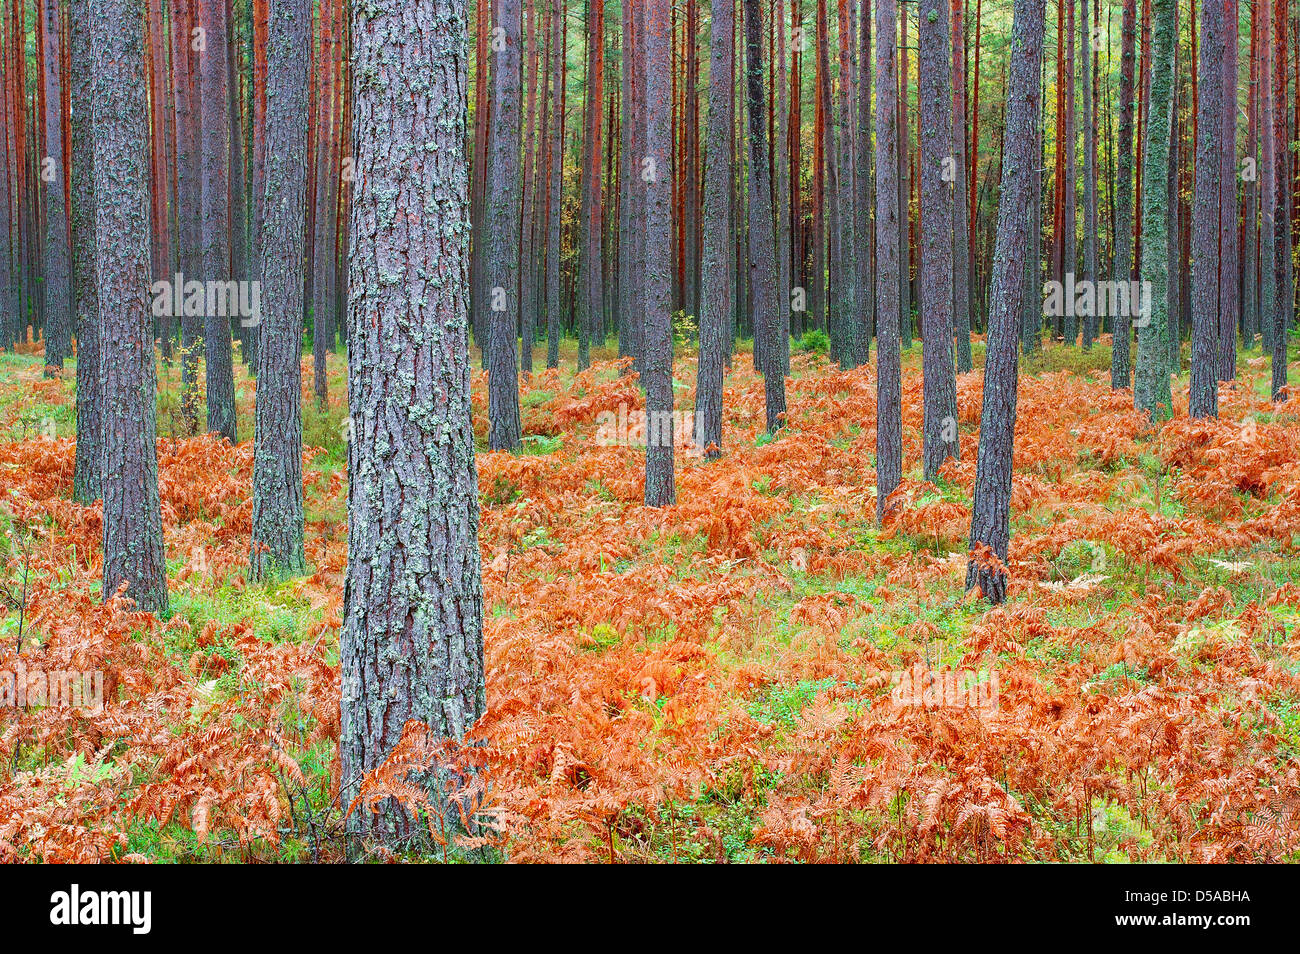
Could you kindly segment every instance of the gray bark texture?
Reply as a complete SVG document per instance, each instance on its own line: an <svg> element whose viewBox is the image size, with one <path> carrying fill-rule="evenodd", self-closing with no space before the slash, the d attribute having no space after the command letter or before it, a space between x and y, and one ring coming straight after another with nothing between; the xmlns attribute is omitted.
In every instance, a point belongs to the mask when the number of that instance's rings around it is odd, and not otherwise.
<svg viewBox="0 0 1300 954"><path fill-rule="evenodd" d="M201 84L201 122L202 282L223 282L231 279L229 213L230 116L228 98L228 36L225 0L200 0L203 49L199 53ZM208 431L235 442L236 432L230 317L217 314L204 314L205 365Z"/></svg>
<svg viewBox="0 0 1300 954"><path fill-rule="evenodd" d="M91 0L94 150L98 300L103 321L101 387L103 395L103 594L107 600L125 583L126 593L141 609L163 613L168 607L157 467L155 418L156 372L150 304L150 198L149 193L147 89L144 78L143 20L139 6L131 0Z"/></svg>
<svg viewBox="0 0 1300 954"><path fill-rule="evenodd" d="M341 794L345 806L356 795L362 775L380 766L411 719L426 724L436 737L460 738L485 710L479 503L470 402L470 372L467 345L468 254L466 21L464 0L372 0L352 7L354 99L352 137L357 175L350 213L348 390L353 432L349 445L348 560L341 641ZM417 834L415 822L390 801L373 814L361 807L348 818L349 832L399 843ZM436 803L443 779L420 779Z"/></svg>
<svg viewBox="0 0 1300 954"><path fill-rule="evenodd" d="M265 198L258 246L262 251L262 322L259 329L254 445L252 539L250 566L252 578L301 574L305 569L302 458L301 375L305 266L303 240L306 217L308 78L309 58L301 54L311 41L311 0L270 0L267 37Z"/></svg>
<svg viewBox="0 0 1300 954"><path fill-rule="evenodd" d="M730 346L730 316L732 309L730 202L732 169L730 141L734 119L734 0L712 0L709 110L705 172L701 317L694 425L696 446L713 458L722 451L723 384L726 359Z"/></svg>
<svg viewBox="0 0 1300 954"><path fill-rule="evenodd" d="M770 434L783 425L786 409L785 376L789 368L789 344L788 313L777 305L774 223L772 213L762 53L763 39L761 12L757 0L745 0L745 53L748 133L747 140L749 167L749 269L755 332L763 336L765 343L762 371L765 385L766 427Z"/></svg>
<svg viewBox="0 0 1300 954"><path fill-rule="evenodd" d="M919 112L921 161L920 296L921 306L924 394L924 478L934 480L946 458L959 458L952 310L953 266L952 217L953 200L950 185L943 180L943 159L949 155L952 142L951 85L949 51L948 0L920 0L918 23L920 90Z"/></svg>
<svg viewBox="0 0 1300 954"><path fill-rule="evenodd" d="M73 295L77 342L76 447L73 488L74 499L88 504L102 496L101 476L103 459L102 422L103 395L99 388L101 369L101 337L96 260L96 219L93 121L94 103L92 63L93 53L90 33L88 0L72 0L69 11L71 79L71 158Z"/></svg>
<svg viewBox="0 0 1300 954"><path fill-rule="evenodd" d="M1014 4L1005 142L990 301L988 344L970 542L971 549L982 543L1005 563L1009 542L1009 520L1017 398L1019 328L1024 284L1022 280L1030 223L1029 200L1038 165L1035 130L1041 94L1039 79L1045 27L1045 0L1017 0ZM968 565L967 588L978 586L985 597L998 604L1006 598L1006 574L1001 568L973 559Z"/></svg>
<svg viewBox="0 0 1300 954"><path fill-rule="evenodd" d="M489 447L493 450L516 451L521 439L516 340L520 311L519 280L519 249L521 223L520 130L521 22L519 0L494 0L493 11L494 42L490 44L492 92L487 226L488 230L486 254L482 263L486 278L489 337Z"/></svg>
<svg viewBox="0 0 1300 954"><path fill-rule="evenodd" d="M645 152L651 168L641 176L645 209L645 309L642 382L646 395L647 428L645 506L655 507L675 503L672 371L673 345L670 314L672 282L671 275L671 37L671 0L647 0L644 11L645 97Z"/></svg>
<svg viewBox="0 0 1300 954"><path fill-rule="evenodd" d="M1172 131L1172 90L1175 34L1175 0L1152 0L1153 21L1150 96L1144 148L1143 166L1149 173L1144 176L1142 192L1143 213L1141 278L1152 283L1151 313L1139 321L1135 389L1135 406L1153 417L1168 416L1172 408L1168 361L1169 319L1167 298L1169 230L1168 226L1169 186L1166 174Z"/></svg>
<svg viewBox="0 0 1300 954"><path fill-rule="evenodd" d="M1221 0L1202 2L1198 75L1205 78L1199 89L1193 218L1191 311L1193 324L1189 408L1191 417L1218 417L1217 384L1221 367L1218 347L1220 298L1220 214L1223 126L1222 113L1223 83L1214 81L1221 78L1225 43Z"/></svg>
<svg viewBox="0 0 1300 954"><path fill-rule="evenodd" d="M887 499L898 487L902 471L900 312L900 197L897 185L898 119L897 10L895 0L877 0L875 11L876 23L876 164L877 168L876 201L877 409L876 464L877 482L877 519L881 521L888 512Z"/></svg>

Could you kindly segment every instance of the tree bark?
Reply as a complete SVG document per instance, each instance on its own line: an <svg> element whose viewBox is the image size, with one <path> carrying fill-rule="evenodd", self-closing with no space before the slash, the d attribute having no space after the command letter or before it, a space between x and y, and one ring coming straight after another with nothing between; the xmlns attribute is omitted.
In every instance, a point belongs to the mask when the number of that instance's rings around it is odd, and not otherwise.
<svg viewBox="0 0 1300 954"><path fill-rule="evenodd" d="M730 199L732 170L730 141L734 109L734 0L711 0L710 76L708 135L705 169L701 320L694 421L696 446L711 459L721 455L722 441L723 386L726 358L729 348L729 318L732 308Z"/></svg>
<svg viewBox="0 0 1300 954"><path fill-rule="evenodd" d="M971 277L969 264L970 223L966 188L966 84L964 0L951 0L952 85L953 91L952 110L953 252L953 313L958 373L971 371L973 363L971 348Z"/></svg>
<svg viewBox="0 0 1300 954"><path fill-rule="evenodd" d="M255 417L251 570L253 580L282 575L296 575L305 572L301 402L301 364L305 268L303 242L306 212L308 84L309 58L302 55L311 39L311 0L269 0L266 155L264 173L266 190L259 247L267 252L261 266L263 316L259 331Z"/></svg>
<svg viewBox="0 0 1300 954"><path fill-rule="evenodd" d="M642 382L646 393L646 473L643 503L650 508L675 504L673 400L672 379L673 347L670 311L672 290L671 227L672 184L671 177L671 0L646 0L643 16L643 49L645 61L645 164L641 177L645 214L645 311Z"/></svg>
<svg viewBox="0 0 1300 954"><path fill-rule="evenodd" d="M374 0L352 8L355 181L350 224L348 388L354 438L349 442L348 561L340 650L341 708L341 803L351 804L363 774L381 766L409 721L422 722L435 737L460 738L485 710L479 503L471 416L467 321L466 21L464 0ZM376 815L361 806L348 817L348 832L399 844L417 834L416 822L389 800ZM433 771L417 781L442 808L444 777Z"/></svg>
<svg viewBox="0 0 1300 954"><path fill-rule="evenodd" d="M921 298L924 393L924 472L926 480L935 480L945 459L959 457L952 312L953 264L952 221L952 191L943 177L943 161L952 146L952 98L949 53L948 0L921 0L918 10L918 31L920 86L921 205Z"/></svg>
<svg viewBox="0 0 1300 954"><path fill-rule="evenodd" d="M1041 97L1040 75L1044 36L1044 0L1014 0L1006 140L1009 146L1003 157L996 249L994 254L980 436L970 538L971 559L968 565L966 587L976 587L994 604L1005 601L1007 581L1004 566L1008 554L1014 435L1017 407L1018 345L1023 269L1028 238L1031 177L1038 175L1035 129ZM1001 566L973 555L977 545L988 547Z"/></svg>
<svg viewBox="0 0 1300 954"><path fill-rule="evenodd" d="M877 520L882 522L889 511L888 499L901 481L902 459L901 414L900 294L899 261L901 228L898 183L898 124L900 112L897 101L898 79L896 39L897 15L895 0L876 0L876 166L877 170L876 197L877 409L876 467Z"/></svg>
<svg viewBox="0 0 1300 954"><path fill-rule="evenodd" d="M65 358L71 356L72 315L71 306L72 281L69 224L66 197L67 170L63 131L62 33L59 0L39 0L44 54L44 155L40 157L44 218L43 255L45 364L47 369L62 369Z"/></svg>
<svg viewBox="0 0 1300 954"><path fill-rule="evenodd" d="M1193 417L1218 417L1217 384L1221 367L1218 345L1220 300L1221 178L1223 168L1222 143L1224 133L1223 108L1223 66L1225 47L1222 0L1204 0L1201 5L1201 22L1198 73L1205 81L1200 84L1198 104L1192 261L1192 306L1193 328L1189 413Z"/></svg>
<svg viewBox="0 0 1300 954"><path fill-rule="evenodd" d="M1168 416L1172 410L1168 363L1169 319L1167 297L1169 232L1168 225L1169 189L1166 171L1173 128L1171 111L1175 34L1175 0L1151 0L1153 20L1150 91L1143 148L1146 173L1142 185L1142 240L1141 279L1151 282L1150 314L1139 317L1135 393L1135 405L1155 419Z"/></svg>
<svg viewBox="0 0 1300 954"><path fill-rule="evenodd" d="M1115 208L1115 253L1112 277L1115 282L1129 282L1133 272L1133 143L1136 0L1124 0L1121 33L1120 114L1118 132L1118 151ZM1112 354L1111 377L1112 388L1128 388L1131 383L1131 344L1132 328L1131 315L1122 313L1112 317Z"/></svg>
<svg viewBox="0 0 1300 954"><path fill-rule="evenodd" d="M77 433L73 488L74 499L89 504L102 496L102 418L103 396L100 390L100 361L101 335L96 262L96 219L93 115L94 105L92 58L88 0L71 0L69 11L71 134L72 252L73 298L76 321L77 361L76 414Z"/></svg>
<svg viewBox="0 0 1300 954"><path fill-rule="evenodd" d="M229 202L230 116L228 97L228 36L225 0L200 0L201 24L199 59L201 83L202 243L202 282L225 282L231 278ZM205 312L204 326L208 431L235 442L236 432L230 317Z"/></svg>
<svg viewBox="0 0 1300 954"><path fill-rule="evenodd" d="M770 172L763 95L764 85L761 12L757 0L745 0L745 56L748 124L749 196L749 276L754 301L753 320L756 334L764 337L765 360L762 368L765 386L766 426L770 434L783 426L786 409L785 376L789 367L789 338L788 321L782 321L783 311L778 309L775 284L775 242L771 203Z"/></svg>
<svg viewBox="0 0 1300 954"><path fill-rule="evenodd" d="M90 0L93 93L94 156L98 300L103 321L101 387L103 395L103 596L107 601L125 583L126 593L143 610L164 613L168 606L157 468L155 416L156 374L152 316L149 309L150 247L147 89L144 76L143 20L139 6L131 0Z"/></svg>

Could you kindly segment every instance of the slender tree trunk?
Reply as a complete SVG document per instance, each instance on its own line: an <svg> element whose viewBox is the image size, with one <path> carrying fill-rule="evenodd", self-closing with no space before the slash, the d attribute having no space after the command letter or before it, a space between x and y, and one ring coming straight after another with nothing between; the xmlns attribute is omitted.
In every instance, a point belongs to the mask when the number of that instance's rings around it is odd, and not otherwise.
<svg viewBox="0 0 1300 954"><path fill-rule="evenodd" d="M196 38L200 44L202 159L202 281L225 282L231 278L229 195L230 129L227 12L224 0L200 0L202 33ZM208 431L235 442L236 434L230 317L205 308L204 324Z"/></svg>
<svg viewBox="0 0 1300 954"><path fill-rule="evenodd" d="M968 565L967 588L978 586L982 595L997 604L1005 601L1007 580L1004 568L1008 553L1014 434L1017 410L1018 340L1023 268L1028 236L1031 177L1038 175L1035 130L1041 97L1039 78L1044 38L1044 0L1014 0L1011 73L1007 97L1006 142L1010 145L1003 157L996 246L994 254L980 436L970 538L971 559ZM997 562L978 550L986 547Z"/></svg>
<svg viewBox="0 0 1300 954"><path fill-rule="evenodd" d="M102 496L103 416L104 396L100 388L101 364L101 335L96 258L96 212L93 117L95 108L89 0L71 0L69 11L71 108L72 262L74 312L76 317L77 361L76 412L76 450L73 487L74 499L89 504Z"/></svg>
<svg viewBox="0 0 1300 954"><path fill-rule="evenodd" d="M971 336L971 277L968 258L970 224L966 186L966 78L964 0L951 0L952 86L953 90L952 113L952 171L954 208L953 213L953 313L958 373L972 370Z"/></svg>
<svg viewBox="0 0 1300 954"><path fill-rule="evenodd" d="M520 115L521 21L519 0L494 0L493 13L494 42L492 48L492 126L490 138L490 179L487 216L488 242L484 262L490 327L489 386L490 450L516 451L521 439L516 342L519 313L519 243L521 223L520 142Z"/></svg>
<svg viewBox="0 0 1300 954"><path fill-rule="evenodd" d="M44 235L42 264L45 311L46 368L61 370L65 358L71 355L72 316L71 311L71 258L66 186L67 169L63 133L63 83L61 69L62 33L59 0L39 0L44 53L43 94L44 152L39 163L42 183Z"/></svg>
<svg viewBox="0 0 1300 954"><path fill-rule="evenodd" d="M863 364L868 360L876 313L876 293L874 277L875 228L874 223L875 184L873 136L874 114L872 102L873 72L871 0L863 0L860 8L859 81L857 109L858 133L856 152L858 158L856 192L857 231L859 248L857 281L861 299L863 346L862 354Z"/></svg>
<svg viewBox="0 0 1300 954"><path fill-rule="evenodd" d="M645 60L645 144L646 172L641 175L645 213L645 313L642 381L646 392L646 475L643 503L650 508L675 504L673 400L672 380L673 348L670 310L672 289L671 230L671 41L670 0L646 0L643 16L643 53Z"/></svg>
<svg viewBox="0 0 1300 954"><path fill-rule="evenodd" d="M1275 0L1273 13L1274 47L1272 58L1273 78L1270 91L1273 99L1273 184L1275 191L1273 207L1273 264L1274 308L1271 359L1273 400L1279 402L1286 400L1287 374L1287 347L1294 302L1291 259L1292 251L1289 185L1291 181L1289 166L1290 140L1287 127L1288 79L1286 58L1287 44L1287 0Z"/></svg>
<svg viewBox="0 0 1300 954"><path fill-rule="evenodd" d="M900 65L898 81L898 148L896 161L898 168L899 246L900 316L901 347L911 348L913 337L910 244L910 200L912 188L909 164L911 134L909 116L910 48L908 43L909 5L915 0L905 0L898 8L898 18L901 22Z"/></svg>
<svg viewBox="0 0 1300 954"><path fill-rule="evenodd" d="M1136 0L1124 0L1122 19L1121 53L1120 107L1116 194L1115 256L1112 277L1115 282L1129 282L1133 271L1133 138ZM1131 383L1131 314L1121 309L1119 314L1112 316L1112 361L1111 372L1112 388L1128 388Z"/></svg>
<svg viewBox="0 0 1300 954"><path fill-rule="evenodd" d="M899 262L901 228L898 179L898 121L897 11L894 0L876 0L876 166L877 170L876 209L877 393L877 432L876 449L877 521L882 522L890 510L889 498L901 482L902 460L901 413L900 295Z"/></svg>
<svg viewBox="0 0 1300 954"><path fill-rule="evenodd" d="M311 40L311 0L269 0L268 40L266 195L259 247L268 251L261 268L263 315L259 333L254 449L251 574L254 580L280 575L296 575L305 572L301 402L301 364L305 262L301 237L305 230L307 168L308 58L303 55Z"/></svg>
<svg viewBox="0 0 1300 954"><path fill-rule="evenodd" d="M425 724L435 738L460 738L486 709L482 629L483 605L478 528L479 503L470 402L470 372L467 345L467 208L465 3L461 0L375 0L352 8L355 182L351 212L348 388L354 438L349 443L348 565L340 643L341 717L341 805L357 797L362 776L383 764L411 720ZM348 817L349 833L399 843L417 837L419 825L389 799L377 815L361 806ZM445 778L433 773L418 783L443 811Z"/></svg>
<svg viewBox="0 0 1300 954"><path fill-rule="evenodd" d="M547 368L558 368L558 354L562 317L560 270L561 260L561 203L563 187L563 152L565 121L564 88L566 75L566 36L563 0L552 0L551 24L553 56L552 83L552 127L548 158L548 184L546 304L548 332Z"/></svg>
<svg viewBox="0 0 1300 954"><path fill-rule="evenodd" d="M1193 331L1189 413L1193 417L1218 417L1217 384L1221 367L1218 346L1220 300L1220 240L1223 157L1223 66L1225 51L1222 0L1204 0L1201 5L1201 23L1198 74L1206 80L1200 87L1197 111L1196 178L1194 217L1192 293Z"/></svg>
<svg viewBox="0 0 1300 954"><path fill-rule="evenodd" d="M949 55L948 0L921 0L918 10L918 32L920 85L921 203L921 300L924 391L924 472L927 480L935 480L945 459L960 457L957 433L957 411L952 328L953 249L952 238L952 192L943 177L943 159L952 147L952 97Z"/></svg>
<svg viewBox="0 0 1300 954"><path fill-rule="evenodd" d="M604 0L588 0L587 31L587 61L581 234L581 288L578 305L579 369L585 369L590 363L589 351L592 338L604 332L601 239L603 224L603 197L601 184L603 79L604 69ZM671 188L671 165L667 164L656 173L668 179Z"/></svg>
<svg viewBox="0 0 1300 954"><path fill-rule="evenodd" d="M326 409L328 402L328 358L333 338L333 300L328 275L333 263L334 216L330 207L331 184L335 177L335 168L332 157L333 127L335 122L334 63L336 55L332 5L342 0L321 0L319 11L320 37L318 62L316 66L317 90L314 160L316 171L312 206L315 211L312 232L311 278L313 329L313 387L318 409Z"/></svg>
<svg viewBox="0 0 1300 954"><path fill-rule="evenodd" d="M1168 227L1169 187L1165 171L1168 165L1170 139L1172 135L1172 94L1175 35L1175 0L1151 0L1153 23L1150 90L1145 133L1143 165L1148 172L1142 184L1142 243L1141 270L1142 279L1151 283L1150 313L1142 315L1136 323L1139 327L1135 384L1135 407L1145 411L1154 419L1168 416L1172 409L1167 353L1170 317L1167 300L1169 231Z"/></svg>
<svg viewBox="0 0 1300 954"><path fill-rule="evenodd" d="M122 585L140 609L161 613L168 609L155 437L156 374L152 319L145 290L150 286L150 249L147 91L144 74L144 23L139 6L130 0L91 0L89 9L92 59L98 301L103 322L100 388L103 394L103 597L110 600Z"/></svg>
<svg viewBox="0 0 1300 954"><path fill-rule="evenodd" d="M1229 381L1236 378L1237 331L1240 320L1240 235L1238 229L1239 203L1237 189L1238 174L1237 141L1239 14L1238 0L1224 0L1224 43L1221 159L1219 305L1218 337L1219 379Z"/></svg>
<svg viewBox="0 0 1300 954"><path fill-rule="evenodd" d="M1083 92L1084 166L1084 267L1086 280L1095 283L1099 277L1098 262L1097 166L1097 105L1093 97L1094 75L1094 43L1100 40L1100 26L1090 27L1090 6L1094 0L1080 0L1081 22L1079 53L1083 64L1082 87ZM1084 320L1083 345L1087 350L1100 332L1098 307L1094 307Z"/></svg>
<svg viewBox="0 0 1300 954"><path fill-rule="evenodd" d="M723 385L726 357L729 350L729 318L732 308L732 287L730 241L731 231L730 216L732 164L730 140L733 117L734 61L734 0L711 0L710 76L708 135L705 169L701 320L694 425L696 446L711 459L720 455L722 444Z"/></svg>
<svg viewBox="0 0 1300 954"><path fill-rule="evenodd" d="M754 302L753 319L756 335L765 338L765 360L762 368L765 384L766 423L769 434L783 426L786 409L785 378L789 366L788 345L789 331L776 302L775 273L775 242L771 204L770 173L766 127L763 104L764 74L762 59L762 21L758 0L745 0L745 56L748 128L749 200L749 276Z"/></svg>

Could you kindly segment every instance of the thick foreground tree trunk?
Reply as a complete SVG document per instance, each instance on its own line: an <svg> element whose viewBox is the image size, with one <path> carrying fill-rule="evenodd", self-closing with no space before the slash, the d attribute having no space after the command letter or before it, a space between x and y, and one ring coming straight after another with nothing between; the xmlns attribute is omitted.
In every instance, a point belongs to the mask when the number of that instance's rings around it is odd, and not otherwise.
<svg viewBox="0 0 1300 954"><path fill-rule="evenodd" d="M131 0L90 0L94 87L94 149L98 298L103 319L101 387L103 391L103 596L110 599L124 582L127 594L142 609L161 613L168 607L155 440L156 373L152 316L149 309L150 245L147 90L144 80L143 20L139 6Z"/></svg>
<svg viewBox="0 0 1300 954"><path fill-rule="evenodd" d="M382 764L410 720L422 722L438 737L460 738L485 710L479 506L471 416L467 320L466 20L464 0L375 0L352 7L354 86L353 143L357 175L351 208L348 329L348 383L353 432L349 447L348 561L341 640L341 798L345 806L356 796L362 776ZM399 843L417 834L415 822L389 801L377 815L360 806L348 819L349 832ZM420 781L437 803L445 780L433 775Z"/></svg>
<svg viewBox="0 0 1300 954"><path fill-rule="evenodd" d="M1017 406L1018 349L1024 262L1029 237L1031 178L1039 174L1035 130L1041 94L1039 79L1045 28L1045 0L1015 0L1005 142L996 244L994 252L980 437L970 539L971 559L968 565L967 588L978 586L987 599L998 604L1006 598L1005 562L1009 543L1009 515L1012 481L1013 443Z"/></svg>
<svg viewBox="0 0 1300 954"><path fill-rule="evenodd" d="M308 58L301 54L310 42L311 18L310 0L270 0L267 45L267 149L265 161L265 204L258 246L262 251L262 316L257 353L257 383L255 415L251 573L254 580L277 574L295 575L305 571L302 469L301 374L304 277L304 235L306 213L308 86Z"/></svg>

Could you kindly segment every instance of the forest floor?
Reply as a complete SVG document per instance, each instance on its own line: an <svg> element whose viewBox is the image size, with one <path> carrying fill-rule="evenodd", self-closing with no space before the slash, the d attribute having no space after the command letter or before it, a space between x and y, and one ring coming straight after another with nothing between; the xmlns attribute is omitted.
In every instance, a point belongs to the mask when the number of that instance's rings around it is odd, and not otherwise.
<svg viewBox="0 0 1300 954"><path fill-rule="evenodd" d="M1187 420L1185 375L1175 383L1176 417L1154 430L1131 407L1131 393L1110 391L1108 338L1088 352L1053 345L1022 369L1016 440L1010 599L998 609L963 592L982 385L979 371L959 377L961 458L933 485L920 479L920 343L904 356L904 506L883 530L874 521L875 378L872 367L841 373L819 353L794 353L788 427L773 438L763 432L762 382L743 351L726 383L724 456L712 464L679 453L675 508L642 508L643 451L608 439L621 410L643 407L639 390L604 350L588 372L539 371L522 388L524 451L479 454L489 708L472 751L483 782L471 799L482 837L445 843L428 857L456 860L724 861L853 860L1296 860L1300 847L1300 399L1277 407L1267 400L1267 361L1245 352L1236 386L1222 389L1220 421ZM337 798L338 644L347 542L343 360L331 357L329 408L316 411L304 360L308 576L268 586L245 582L250 528L252 384L237 368L241 445L176 437L177 367L160 364L159 463L171 606L164 619L99 602L101 509L72 503L75 368L43 380L39 352L0 356L0 545L0 672L103 671L103 709L0 708L0 860L299 861L341 857ZM687 354L676 366L677 406L693 407L694 359ZM486 377L475 373L473 400L481 447L486 439Z"/></svg>

